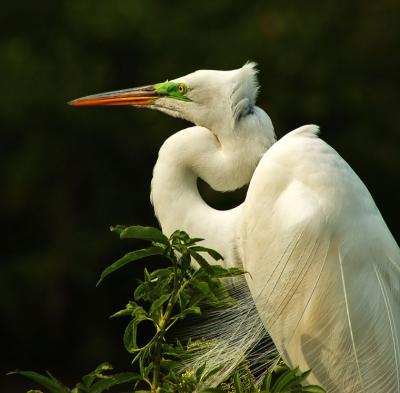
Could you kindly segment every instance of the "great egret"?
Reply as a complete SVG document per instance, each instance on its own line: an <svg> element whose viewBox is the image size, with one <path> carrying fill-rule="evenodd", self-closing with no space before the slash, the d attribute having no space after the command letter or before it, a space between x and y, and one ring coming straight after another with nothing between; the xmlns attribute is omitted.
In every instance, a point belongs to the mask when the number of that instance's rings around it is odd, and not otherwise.
<svg viewBox="0 0 400 393"><path fill-rule="evenodd" d="M276 140L271 120L265 112L255 105L258 88L255 63L248 63L239 69L230 71L201 70L174 80L149 86L89 96L70 102L74 106L93 105L122 105L145 106L189 121L196 125L175 133L161 147L153 175L151 198L163 231L168 235L178 227L197 237L204 238L207 244L224 254L226 266L238 266L249 272L247 282L263 323L286 362L303 370L312 369L309 380L323 386L328 392L343 393L358 392L385 393L400 392L400 251L365 185L335 150L318 137L318 127L314 125L303 126ZM217 211L206 204L199 194L196 181L199 176L215 190L226 191L235 189L249 183L246 199L239 207L226 211Z"/></svg>

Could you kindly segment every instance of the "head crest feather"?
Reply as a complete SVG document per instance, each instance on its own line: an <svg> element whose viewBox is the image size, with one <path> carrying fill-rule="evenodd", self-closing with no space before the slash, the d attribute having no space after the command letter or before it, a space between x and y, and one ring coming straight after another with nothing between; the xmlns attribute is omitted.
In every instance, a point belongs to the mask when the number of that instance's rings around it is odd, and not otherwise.
<svg viewBox="0 0 400 393"><path fill-rule="evenodd" d="M257 77L258 71L256 62L248 62L237 70L237 74L235 76L236 80L234 86L231 96L231 107L235 120L238 120L244 116L253 112L253 108L256 102L259 89L259 86Z"/></svg>

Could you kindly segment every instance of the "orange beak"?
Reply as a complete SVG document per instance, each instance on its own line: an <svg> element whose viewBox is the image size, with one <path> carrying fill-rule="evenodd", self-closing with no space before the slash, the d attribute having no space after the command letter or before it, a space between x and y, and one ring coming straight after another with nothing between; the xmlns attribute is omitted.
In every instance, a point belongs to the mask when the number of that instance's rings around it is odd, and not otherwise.
<svg viewBox="0 0 400 393"><path fill-rule="evenodd" d="M74 106L106 106L125 105L144 106L152 104L156 99L162 96L151 84L150 86L121 90L110 92L87 96L68 102L69 105Z"/></svg>

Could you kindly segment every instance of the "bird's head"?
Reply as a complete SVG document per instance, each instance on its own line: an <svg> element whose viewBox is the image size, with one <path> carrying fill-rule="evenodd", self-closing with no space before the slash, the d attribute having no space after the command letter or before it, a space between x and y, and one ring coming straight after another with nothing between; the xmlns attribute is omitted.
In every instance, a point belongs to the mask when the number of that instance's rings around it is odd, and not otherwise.
<svg viewBox="0 0 400 393"><path fill-rule="evenodd" d="M200 126L205 127L216 133L222 134L235 128L235 124L255 112L255 103L258 90L256 63L246 63L243 67L230 71L200 70L173 80L146 86L92 95L77 99L68 103L73 106L118 105L129 105L137 107L146 107L159 110L172 116L182 118Z"/></svg>

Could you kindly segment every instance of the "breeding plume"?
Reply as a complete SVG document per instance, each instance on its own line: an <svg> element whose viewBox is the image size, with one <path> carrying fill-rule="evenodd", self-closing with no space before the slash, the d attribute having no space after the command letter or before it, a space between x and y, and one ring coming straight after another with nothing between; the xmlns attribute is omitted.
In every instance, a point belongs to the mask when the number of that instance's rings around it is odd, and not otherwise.
<svg viewBox="0 0 400 393"><path fill-rule="evenodd" d="M90 96L73 101L71 105L121 105L144 106L190 121L194 126L175 133L161 147L153 175L151 196L155 211L164 232L168 235L178 228L187 231L191 236L204 238L206 244L222 253L227 266L237 266L247 271L246 280L260 319L286 362L303 370L312 369L308 382L320 384L330 393L400 393L400 251L365 185L335 150L318 137L318 126L307 125L290 132L277 142L271 121L266 113L256 105L258 86L254 63L247 63L242 68L231 71L201 70L171 81L143 87ZM249 184L246 200L239 206L227 211L218 211L207 205L198 192L197 178L201 178L217 191L230 191ZM241 324L233 329L248 342L257 328L255 324ZM221 323L218 329L229 333L229 324ZM251 312L246 319L258 317Z"/></svg>

